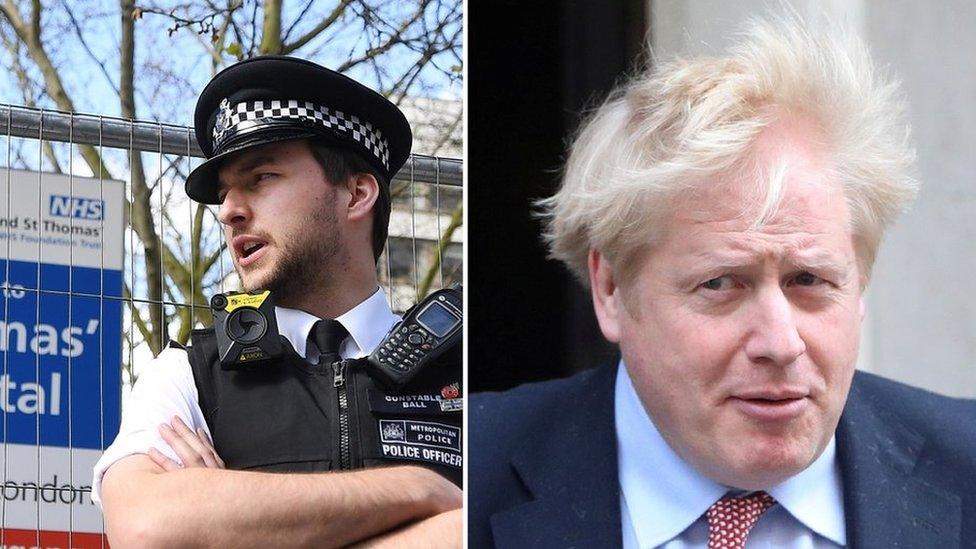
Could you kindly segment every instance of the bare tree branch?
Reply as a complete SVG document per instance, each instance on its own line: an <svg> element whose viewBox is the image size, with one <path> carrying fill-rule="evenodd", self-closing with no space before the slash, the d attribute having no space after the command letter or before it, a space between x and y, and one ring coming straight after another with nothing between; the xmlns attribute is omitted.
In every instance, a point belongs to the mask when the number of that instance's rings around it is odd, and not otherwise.
<svg viewBox="0 0 976 549"><path fill-rule="evenodd" d="M308 0L305 5L285 32L282 37L282 41L287 43L292 33L296 28L304 19L306 15L315 2L315 0Z"/></svg>
<svg viewBox="0 0 976 549"><path fill-rule="evenodd" d="M259 41L257 38L257 15L259 4L259 2L255 2L253 6L250 21L250 46L247 51L247 57L252 57L255 52L255 48ZM240 28L235 23L234 28L239 43L243 44L244 42L243 34Z"/></svg>
<svg viewBox="0 0 976 549"><path fill-rule="evenodd" d="M451 123L444 129L442 131L439 139L433 147L429 154L436 156L440 153L445 146L452 141L455 132L460 126L463 120L463 109L458 111Z"/></svg>
<svg viewBox="0 0 976 549"><path fill-rule="evenodd" d="M40 41L41 32L40 19L42 8L40 0L32 0L31 4L32 8L31 17L31 28L33 36L37 37L38 41Z"/></svg>
<svg viewBox="0 0 976 549"><path fill-rule="evenodd" d="M373 59L389 50L399 44L404 44L403 34L415 23L421 19L430 1L426 0L419 4L417 9L411 17L402 22L400 26L394 31L384 43L374 48L369 48L361 57L350 59L338 67L337 72L344 72L361 63L366 60Z"/></svg>
<svg viewBox="0 0 976 549"><path fill-rule="evenodd" d="M132 321L136 326L143 339L148 342L154 339L152 332L142 316L138 308L133 306L134 307L130 307L130 314L132 317ZM131 303L133 298L131 290L128 283L124 283L123 290L123 297ZM135 373L131 370L132 364L128 365L130 377Z"/></svg>
<svg viewBox="0 0 976 549"><path fill-rule="evenodd" d="M0 37L11 56L12 68L15 75L20 85L21 92L26 105L32 107L37 106L33 91L36 87L29 77L21 62L19 43L10 39L5 32L0 32ZM41 145L43 153L47 157L53 171L57 173L63 173L60 164L50 141L42 140Z"/></svg>
<svg viewBox="0 0 976 549"><path fill-rule="evenodd" d="M43 45L40 35L40 1L36 0L32 2L34 9L30 23L25 23L13 0L5 0L5 4L0 7L0 12L7 20L21 41L27 47L28 53L40 70L45 82L45 87L49 95L59 109L68 112L75 112L74 105L63 85L60 75L54 66ZM80 145L78 149L94 174L110 174L95 148L89 145Z"/></svg>
<svg viewBox="0 0 976 549"><path fill-rule="evenodd" d="M311 30L293 42L286 45L282 46L282 53L287 54L294 52L302 47L331 26L342 17L347 7L353 0L341 0L330 14Z"/></svg>
<svg viewBox="0 0 976 549"><path fill-rule="evenodd" d="M67 15L72 26L83 48L99 69L109 85L118 96L119 89L111 75L107 72L106 63L99 59L92 50L85 39L84 34L78 21L74 15L73 11L65 2L65 0L61 0L62 7Z"/></svg>
<svg viewBox="0 0 976 549"><path fill-rule="evenodd" d="M201 272L207 272L213 266L223 253L226 249L226 243L222 242L218 249L213 252L206 258L205 258L201 264Z"/></svg>
<svg viewBox="0 0 976 549"><path fill-rule="evenodd" d="M223 64L223 60L221 53L223 48L218 46L212 42L205 39L203 34L199 33L193 33L193 36L201 47L211 58L214 67ZM224 33L220 33L220 42L222 45ZM223 31L227 31L225 27Z"/></svg>
<svg viewBox="0 0 976 549"><path fill-rule="evenodd" d="M421 299L428 294L431 288L434 279L441 267L441 260L443 252L450 243L454 233L461 225L463 221L463 206L459 204L452 214L449 224L444 230L432 252L432 258L431 265L418 287L418 295Z"/></svg>
<svg viewBox="0 0 976 549"><path fill-rule="evenodd" d="M215 18L222 14L231 14L241 6L241 2L230 1L226 9L215 8L199 17L193 18L189 16L185 17L178 15L179 7L166 10L154 7L140 7L137 12L139 17L146 14L163 16L173 21L173 26L168 29L170 36L185 28L193 29L195 26L197 34L209 34L212 36L217 32L217 28L214 24Z"/></svg>

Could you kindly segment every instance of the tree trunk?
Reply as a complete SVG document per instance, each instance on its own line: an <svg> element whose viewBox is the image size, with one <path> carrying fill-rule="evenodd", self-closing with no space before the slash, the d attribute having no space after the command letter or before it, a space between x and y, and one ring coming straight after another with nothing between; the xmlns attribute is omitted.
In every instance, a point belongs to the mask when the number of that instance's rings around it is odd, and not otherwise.
<svg viewBox="0 0 976 549"><path fill-rule="evenodd" d="M163 280L161 244L152 219L151 194L147 184L140 151L130 151L130 182L133 196L130 223L144 246L144 266L146 274L147 296L150 302L149 327L152 335L147 342L154 355L159 353L164 346L167 335L164 309L161 303L163 296ZM134 7L134 0L121 0L122 34L121 47L120 96L122 116L135 120L136 114L134 95L134 70L135 44L133 11Z"/></svg>
<svg viewBox="0 0 976 549"><path fill-rule="evenodd" d="M262 31L262 38L259 50L261 54L282 54L281 19L282 0L267 0L264 5L264 17Z"/></svg>

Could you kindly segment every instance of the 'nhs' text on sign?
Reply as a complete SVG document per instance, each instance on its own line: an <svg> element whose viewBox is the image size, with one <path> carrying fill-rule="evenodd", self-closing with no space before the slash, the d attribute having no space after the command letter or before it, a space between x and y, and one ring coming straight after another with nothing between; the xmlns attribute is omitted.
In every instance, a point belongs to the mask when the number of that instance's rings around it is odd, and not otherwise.
<svg viewBox="0 0 976 549"><path fill-rule="evenodd" d="M90 220L103 220L104 201L99 199L87 198L75 196L50 195L50 208L49 212L51 216L66 217Z"/></svg>

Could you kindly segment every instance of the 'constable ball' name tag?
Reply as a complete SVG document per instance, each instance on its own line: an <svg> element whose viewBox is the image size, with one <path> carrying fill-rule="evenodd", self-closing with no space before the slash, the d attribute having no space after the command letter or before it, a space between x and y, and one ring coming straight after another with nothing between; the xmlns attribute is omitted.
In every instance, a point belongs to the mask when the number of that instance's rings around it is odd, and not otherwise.
<svg viewBox="0 0 976 549"><path fill-rule="evenodd" d="M424 394L390 395L369 387L367 394L370 411L383 414L414 414L421 415L440 414L446 412L456 412L461 411L463 407L461 398L447 399L438 394Z"/></svg>

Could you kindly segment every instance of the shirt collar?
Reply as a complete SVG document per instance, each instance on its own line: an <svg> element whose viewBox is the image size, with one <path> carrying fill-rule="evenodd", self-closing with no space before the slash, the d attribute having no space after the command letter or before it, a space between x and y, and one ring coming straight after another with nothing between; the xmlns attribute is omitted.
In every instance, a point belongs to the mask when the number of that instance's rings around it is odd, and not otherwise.
<svg viewBox="0 0 976 549"><path fill-rule="evenodd" d="M399 319L391 310L384 292L379 288L371 296L349 311L335 318L350 332L351 339L355 346L352 350L356 358L370 354Z"/></svg>
<svg viewBox="0 0 976 549"><path fill-rule="evenodd" d="M358 358L369 354L382 340L399 318L392 313L382 289L378 288L371 296L335 319L342 324L350 334L339 351L344 358ZM305 311L281 307L276 307L276 317L280 334L286 338L299 356L305 357L307 352L307 341L314 324L320 319Z"/></svg>
<svg viewBox="0 0 976 549"><path fill-rule="evenodd" d="M701 475L677 455L663 439L651 421L637 395L622 360L615 381L615 414L617 437L619 478L622 491L640 547L656 547L677 536L693 523L716 501L727 491L723 486Z"/></svg>
<svg viewBox="0 0 976 549"><path fill-rule="evenodd" d="M844 520L843 494L839 466L836 460L836 439L832 436L827 446L820 456L809 467L778 485L766 491L776 499L778 503L805 526L820 535L827 538L841 546L846 546L846 528Z"/></svg>
<svg viewBox="0 0 976 549"><path fill-rule="evenodd" d="M623 497L640 547L656 547L678 536L704 514L710 506L730 489L702 475L676 454L661 436L643 407L622 360L618 369L615 390L615 417L617 438L619 478ZM835 462L835 444L833 436L826 449L810 467L768 491L785 509L806 527L841 545L846 545L843 504L840 475Z"/></svg>

